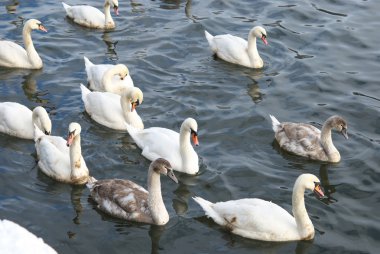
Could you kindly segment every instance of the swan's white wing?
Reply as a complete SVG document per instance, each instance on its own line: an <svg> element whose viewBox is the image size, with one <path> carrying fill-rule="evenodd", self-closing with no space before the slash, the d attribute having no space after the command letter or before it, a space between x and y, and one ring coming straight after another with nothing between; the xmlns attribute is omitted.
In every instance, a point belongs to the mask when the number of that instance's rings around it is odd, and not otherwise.
<svg viewBox="0 0 380 254"><path fill-rule="evenodd" d="M9 41L0 41L0 66L10 67L29 68L31 67L27 54L24 48L17 44L13 42Z"/></svg>
<svg viewBox="0 0 380 254"><path fill-rule="evenodd" d="M90 92L85 96L84 101L85 107L87 112L91 117L95 121L109 128L120 130L126 130L126 123L123 114L120 102L120 96L116 94L105 92Z"/></svg>
<svg viewBox="0 0 380 254"><path fill-rule="evenodd" d="M0 132L6 133L6 134L22 138L33 139L34 135L34 127L32 121L32 111L23 105L18 103L10 102L4 102L0 104Z"/></svg>
<svg viewBox="0 0 380 254"><path fill-rule="evenodd" d="M224 60L232 63L239 64L244 63L248 61L249 62L247 51L247 47L248 45L247 41L239 37L234 36L229 34L221 35L214 36L213 41L214 48L217 49L216 53L218 57Z"/></svg>
<svg viewBox="0 0 380 254"><path fill-rule="evenodd" d="M112 65L106 64L101 64L97 65L93 65L89 68L88 69L87 73L88 77L88 80L90 84L90 88L96 91L104 91L104 87L102 83L103 76L108 69L112 67Z"/></svg>
<svg viewBox="0 0 380 254"><path fill-rule="evenodd" d="M142 149L142 155L148 159L152 161L158 158L162 158L167 159L175 170L182 168L182 161L181 156L179 150L179 134L169 129L157 127L152 127L133 133L129 132L133 138L138 146Z"/></svg>
<svg viewBox="0 0 380 254"><path fill-rule="evenodd" d="M71 179L71 171L70 160L69 149L66 145L66 142L63 138L54 136L41 136L36 142L36 148L39 160L38 164L42 171L47 175L57 180L65 182Z"/></svg>
<svg viewBox="0 0 380 254"><path fill-rule="evenodd" d="M105 17L103 13L101 11L94 7L85 5L79 5L75 6L72 6L66 10L67 15L75 21L73 22L75 22L84 26L98 28L104 27L105 23Z"/></svg>
<svg viewBox="0 0 380 254"><path fill-rule="evenodd" d="M36 236L35 235L19 225L11 221L3 219L5 220L0 220L0 247L1 253L29 253L52 254L56 254L57 252L44 242L43 239Z"/></svg>
<svg viewBox="0 0 380 254"><path fill-rule="evenodd" d="M299 236L295 219L285 210L276 204L260 199L241 199L239 200L235 200L224 202L219 202L212 205L212 209L225 220L224 226L228 227L232 232L249 238L270 241L283 241L295 239Z"/></svg>

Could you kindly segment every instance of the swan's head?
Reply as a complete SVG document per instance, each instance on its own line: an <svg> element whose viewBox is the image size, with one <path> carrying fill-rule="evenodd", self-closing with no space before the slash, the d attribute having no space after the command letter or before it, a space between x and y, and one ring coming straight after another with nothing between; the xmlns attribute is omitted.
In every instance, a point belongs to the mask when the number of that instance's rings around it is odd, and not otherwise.
<svg viewBox="0 0 380 254"><path fill-rule="evenodd" d="M138 88L137 87L133 87L129 89L128 89L126 93L127 98L128 100L131 104L131 112L136 109L136 107L140 105L143 101L143 95L142 91Z"/></svg>
<svg viewBox="0 0 380 254"><path fill-rule="evenodd" d="M35 19L30 19L25 23L25 27L28 27L33 30L38 30L46 32L48 31L46 29L39 20Z"/></svg>
<svg viewBox="0 0 380 254"><path fill-rule="evenodd" d="M251 36L253 36L259 38L263 41L265 45L268 45L267 39L267 35L266 31L263 27L259 26L254 26L256 27L252 28L251 32Z"/></svg>
<svg viewBox="0 0 380 254"><path fill-rule="evenodd" d="M109 5L113 8L116 15L119 15L118 8L118 0L106 0L105 3L105 5Z"/></svg>
<svg viewBox="0 0 380 254"><path fill-rule="evenodd" d="M347 128L347 122L341 117L337 115L334 115L327 119L326 121L330 126L338 131L347 139L348 139Z"/></svg>
<svg viewBox="0 0 380 254"><path fill-rule="evenodd" d="M129 75L129 71L126 65L122 64L119 64L114 67L118 74L121 80L122 80L127 76Z"/></svg>
<svg viewBox="0 0 380 254"><path fill-rule="evenodd" d="M47 112L43 107L39 106L38 106L33 109L33 122L37 122L38 126L45 135L50 135L52 130L52 125L51 121Z"/></svg>
<svg viewBox="0 0 380 254"><path fill-rule="evenodd" d="M297 179L294 187L296 188L296 186L301 185L304 189L308 189L313 191L318 197L323 197L324 195L324 194L321 188L319 179L314 175L312 174L301 174Z"/></svg>
<svg viewBox="0 0 380 254"><path fill-rule="evenodd" d="M175 182L178 183L178 181L175 175L171 166L170 162L165 159L161 158L159 158L157 159L151 163L150 167L154 170L153 171L159 174L162 174L167 176Z"/></svg>
<svg viewBox="0 0 380 254"><path fill-rule="evenodd" d="M186 131L190 132L192 141L193 141L194 145L198 146L199 144L198 140L198 136L197 132L198 126L196 120L192 118L188 118L182 123L181 128L181 132Z"/></svg>
<svg viewBox="0 0 380 254"><path fill-rule="evenodd" d="M70 146L72 143L75 137L79 135L81 131L81 125L75 122L71 122L73 123L70 123L68 131L67 144L67 146Z"/></svg>

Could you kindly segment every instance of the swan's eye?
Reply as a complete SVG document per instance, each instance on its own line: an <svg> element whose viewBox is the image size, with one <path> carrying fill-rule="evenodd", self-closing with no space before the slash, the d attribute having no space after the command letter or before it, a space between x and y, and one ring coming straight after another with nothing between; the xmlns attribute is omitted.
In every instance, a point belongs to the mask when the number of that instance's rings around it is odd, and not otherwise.
<svg viewBox="0 0 380 254"><path fill-rule="evenodd" d="M266 35L262 33L262 36L265 40L267 36Z"/></svg>

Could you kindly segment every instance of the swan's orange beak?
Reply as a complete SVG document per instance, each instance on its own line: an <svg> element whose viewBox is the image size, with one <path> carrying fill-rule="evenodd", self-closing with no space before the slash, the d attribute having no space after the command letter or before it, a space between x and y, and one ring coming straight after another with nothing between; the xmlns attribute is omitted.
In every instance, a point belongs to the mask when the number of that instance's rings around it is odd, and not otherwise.
<svg viewBox="0 0 380 254"><path fill-rule="evenodd" d="M70 132L68 135L67 140L67 144L65 144L69 147L72 143L74 138L74 132Z"/></svg>
<svg viewBox="0 0 380 254"><path fill-rule="evenodd" d="M263 34L261 38L265 45L268 45L268 43L266 39L266 35Z"/></svg>
<svg viewBox="0 0 380 254"><path fill-rule="evenodd" d="M314 193L320 198L324 196L324 194L319 183L315 183Z"/></svg>
<svg viewBox="0 0 380 254"><path fill-rule="evenodd" d="M114 11L117 16L119 15L118 6L114 6Z"/></svg>
<svg viewBox="0 0 380 254"><path fill-rule="evenodd" d="M191 131L191 137L194 145L197 146L199 145L198 138L198 136L196 132L195 131Z"/></svg>
<svg viewBox="0 0 380 254"><path fill-rule="evenodd" d="M42 31L47 32L47 29L41 24L39 24L38 27L38 29Z"/></svg>

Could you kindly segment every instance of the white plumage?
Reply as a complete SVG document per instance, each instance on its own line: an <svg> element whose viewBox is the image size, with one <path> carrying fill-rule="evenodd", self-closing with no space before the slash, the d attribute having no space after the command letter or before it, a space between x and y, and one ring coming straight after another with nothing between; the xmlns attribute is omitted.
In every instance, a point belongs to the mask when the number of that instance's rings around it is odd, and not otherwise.
<svg viewBox="0 0 380 254"><path fill-rule="evenodd" d="M5 254L58 254L55 250L43 241L43 239L36 236L23 227L11 221L5 219L0 221L0 253Z"/></svg>
<svg viewBox="0 0 380 254"><path fill-rule="evenodd" d="M84 57L86 71L87 75L87 79L89 83L89 88L96 91L104 91L122 95L127 87L133 87L134 85L128 69L124 64L113 65L109 64L99 64L95 65L86 57Z"/></svg>
<svg viewBox="0 0 380 254"><path fill-rule="evenodd" d="M266 241L281 241L308 240L314 238L314 227L307 213L304 202L304 193L306 189L314 190L318 195L323 196L323 192L320 188L318 178L311 174L303 174L296 179L293 191L292 204L294 217L281 207L271 202L256 198L250 199L249 198L222 202L212 203L199 197L193 198L203 209L208 217L210 217L218 224L235 234L248 238Z"/></svg>
<svg viewBox="0 0 380 254"><path fill-rule="evenodd" d="M262 68L264 64L258 52L256 42L256 38L261 38L265 44L268 44L266 39L267 35L265 29L260 26L256 26L249 31L248 38L248 42L242 38L228 34L212 36L209 32L205 31L205 36L209 44L211 49L216 56L226 61L231 63L240 65L251 68Z"/></svg>
<svg viewBox="0 0 380 254"><path fill-rule="evenodd" d="M124 94L121 96L113 93L105 92L92 92L81 83L82 99L84 103L86 111L94 121L109 128L119 130L127 130L127 123L140 130L144 128L144 125L135 108L143 102L143 92L137 87L126 88Z"/></svg>
<svg viewBox="0 0 380 254"><path fill-rule="evenodd" d="M52 128L52 124L48 114L44 108L40 106L36 107L32 111L24 105L14 102L2 102L0 105L0 132L21 138L28 139L34 139L34 124L43 132L50 136Z"/></svg>

